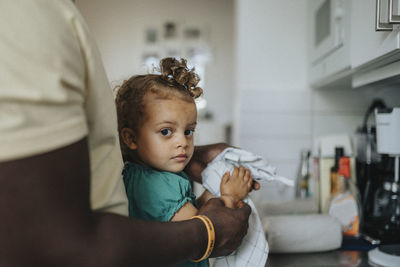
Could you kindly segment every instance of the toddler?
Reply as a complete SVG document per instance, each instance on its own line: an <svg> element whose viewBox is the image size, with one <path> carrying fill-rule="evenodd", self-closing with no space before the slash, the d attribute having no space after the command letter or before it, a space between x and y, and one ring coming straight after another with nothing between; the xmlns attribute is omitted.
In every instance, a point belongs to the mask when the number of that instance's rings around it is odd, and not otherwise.
<svg viewBox="0 0 400 267"><path fill-rule="evenodd" d="M160 63L160 74L150 74L133 76L122 84L117 93L116 100L121 147L125 163L123 177L129 202L129 215L136 218L155 221L180 221L189 219L196 215L201 205L214 196L206 190L197 200L192 190L189 178L183 171L193 155L194 149L193 134L196 128L197 112L194 100L202 94L202 89L197 86L199 78L193 69L188 69L185 59L164 58ZM232 175L228 172L224 174L220 185L221 199L227 207L234 208L241 204L241 200L248 194L252 185L252 178L248 169L241 167L233 169ZM208 259L198 262L186 262L179 266L209 266Z"/></svg>

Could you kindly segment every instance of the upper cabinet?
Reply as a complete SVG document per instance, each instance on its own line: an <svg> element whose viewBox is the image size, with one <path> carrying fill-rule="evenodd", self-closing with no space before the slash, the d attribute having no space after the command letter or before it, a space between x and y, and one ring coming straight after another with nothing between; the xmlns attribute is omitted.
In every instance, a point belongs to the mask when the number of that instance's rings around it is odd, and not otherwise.
<svg viewBox="0 0 400 267"><path fill-rule="evenodd" d="M352 0L351 31L351 65L354 72L353 77L353 87L359 87L374 82L383 80L400 74L400 69L397 63L400 58L400 27L399 29L400 19L399 0Z"/></svg>
<svg viewBox="0 0 400 267"><path fill-rule="evenodd" d="M377 82L396 79L400 76L400 7L399 0L309 0L309 19L308 23L311 33L309 45L310 53L310 82L312 87L325 87L345 80L353 87L358 87ZM321 54L321 50L326 52Z"/></svg>
<svg viewBox="0 0 400 267"><path fill-rule="evenodd" d="M399 29L394 25L388 23L388 12L390 2L397 4L398 0L352 0L351 33L352 31L351 48L351 59L352 67L355 68L379 58L390 57L391 52L397 52L399 48Z"/></svg>
<svg viewBox="0 0 400 267"><path fill-rule="evenodd" d="M339 78L351 68L349 55L350 47L350 2L346 0L313 0L308 2L308 6L309 13L308 20L308 25L310 25L309 51L310 59L310 71L309 73L311 84L316 87L322 86L328 83L332 80Z"/></svg>

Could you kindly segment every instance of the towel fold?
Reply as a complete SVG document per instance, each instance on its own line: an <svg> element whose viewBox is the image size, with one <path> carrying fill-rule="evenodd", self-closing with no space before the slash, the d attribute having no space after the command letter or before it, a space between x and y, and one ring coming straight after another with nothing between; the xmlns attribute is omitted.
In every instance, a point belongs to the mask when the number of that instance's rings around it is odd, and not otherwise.
<svg viewBox="0 0 400 267"><path fill-rule="evenodd" d="M211 193L216 196L220 196L220 184L223 174L228 171L232 172L234 166L241 166L250 169L254 179L260 181L279 181L287 185L293 185L293 181L281 176L276 175L276 168L268 164L263 158L252 153L244 150L230 147L221 152L213 161L209 163L207 167L202 173L202 178L203 186ZM228 266L232 267L259 266L265 266L267 260L269 249L258 213L251 199L247 197L243 200L251 207L252 211L249 220L249 228L247 233L238 249L229 256L216 258L214 267L219 267Z"/></svg>

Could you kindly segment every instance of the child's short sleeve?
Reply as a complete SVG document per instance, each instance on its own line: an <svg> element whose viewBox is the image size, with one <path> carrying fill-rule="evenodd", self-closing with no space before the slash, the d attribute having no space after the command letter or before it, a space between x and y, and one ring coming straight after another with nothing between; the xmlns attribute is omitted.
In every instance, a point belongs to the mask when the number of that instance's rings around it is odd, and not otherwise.
<svg viewBox="0 0 400 267"><path fill-rule="evenodd" d="M188 202L191 202L195 207L195 196L192 191L191 184L184 173L177 174L168 172L161 172L146 168L141 167L136 168L132 166L124 171L124 180L129 201L129 210L130 216L141 219L160 221L169 221L182 206Z"/></svg>

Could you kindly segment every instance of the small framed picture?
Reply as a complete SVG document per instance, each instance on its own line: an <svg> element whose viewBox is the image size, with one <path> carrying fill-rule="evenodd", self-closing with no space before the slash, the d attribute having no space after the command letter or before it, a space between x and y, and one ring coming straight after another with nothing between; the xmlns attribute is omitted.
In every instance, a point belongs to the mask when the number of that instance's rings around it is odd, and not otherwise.
<svg viewBox="0 0 400 267"><path fill-rule="evenodd" d="M158 33L157 29L153 28L148 28L145 33L146 43L149 44L153 44L157 43L158 39Z"/></svg>
<svg viewBox="0 0 400 267"><path fill-rule="evenodd" d="M164 22L164 38L167 39L173 39L177 37L177 26L175 22L168 21L170 22Z"/></svg>

